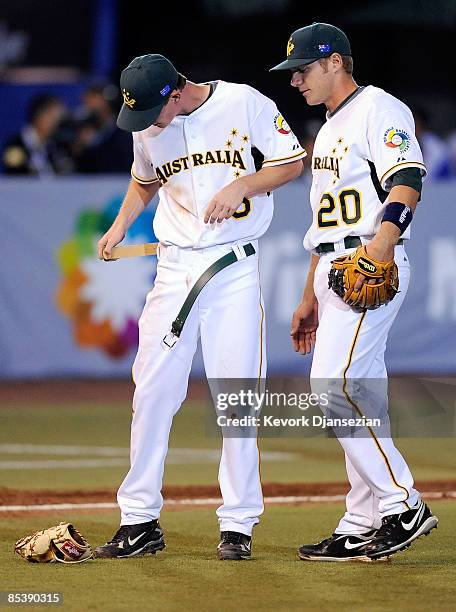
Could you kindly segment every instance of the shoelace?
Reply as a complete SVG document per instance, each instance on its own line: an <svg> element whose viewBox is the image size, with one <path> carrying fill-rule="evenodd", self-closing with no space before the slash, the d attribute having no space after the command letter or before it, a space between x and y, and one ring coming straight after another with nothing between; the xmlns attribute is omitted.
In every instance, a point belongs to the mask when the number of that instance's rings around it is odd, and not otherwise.
<svg viewBox="0 0 456 612"><path fill-rule="evenodd" d="M117 543L123 540L128 535L129 531L129 526L125 525L126 526L121 526L114 536L113 536L112 540L107 543L109 544Z"/></svg>
<svg viewBox="0 0 456 612"><path fill-rule="evenodd" d="M223 533L222 537L222 541L225 543L236 544L241 544L244 538L248 537L243 534L236 532L234 532L228 531Z"/></svg>

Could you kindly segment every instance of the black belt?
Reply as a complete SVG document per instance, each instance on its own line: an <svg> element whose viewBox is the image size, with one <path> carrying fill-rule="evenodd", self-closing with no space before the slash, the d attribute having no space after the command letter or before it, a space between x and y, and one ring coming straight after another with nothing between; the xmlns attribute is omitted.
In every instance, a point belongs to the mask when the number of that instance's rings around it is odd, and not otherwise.
<svg viewBox="0 0 456 612"><path fill-rule="evenodd" d="M355 248L362 245L361 237L355 236L348 236L344 238L344 244L346 249ZM325 253L332 252L336 251L335 243L321 243L315 248L315 252L320 255ZM399 239L397 243L399 245L403 244L403 239Z"/></svg>
<svg viewBox="0 0 456 612"><path fill-rule="evenodd" d="M172 348L181 334L186 320L196 299L203 288L212 277L223 269L243 258L237 256L234 250L232 250L214 262L198 279L185 300L176 318L173 322L171 327L171 331L163 338L163 342L168 348ZM245 258L255 254L255 247L249 243L238 248L244 250Z"/></svg>

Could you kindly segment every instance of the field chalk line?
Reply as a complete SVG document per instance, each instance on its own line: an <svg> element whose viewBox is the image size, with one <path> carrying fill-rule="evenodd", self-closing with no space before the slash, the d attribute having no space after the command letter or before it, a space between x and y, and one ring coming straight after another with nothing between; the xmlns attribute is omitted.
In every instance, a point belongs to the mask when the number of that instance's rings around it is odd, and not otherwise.
<svg viewBox="0 0 456 612"><path fill-rule="evenodd" d="M69 456L75 458L69 459L16 459L0 460L0 470L17 470L94 468L124 466L129 465L129 448L123 447L56 445L22 444L6 444L0 444L0 454L9 455L34 455ZM220 449L194 448L170 448L166 460L168 465L184 465L190 463L219 463L221 453ZM262 460L275 462L296 460L300 455L292 452L274 451L262 451Z"/></svg>
<svg viewBox="0 0 456 612"><path fill-rule="evenodd" d="M88 502L86 503L71 503L49 504L22 505L0 506L0 512L32 511L69 510L114 509L118 509L117 503L101 502ZM326 502L341 502L345 500L346 495L308 495L304 496L283 496L265 497L263 502L274 504L311 503ZM218 505L222 502L221 498L190 498L186 499L169 499L165 501L165 506L207 506ZM423 498L434 499L456 498L456 491L436 492L422 492Z"/></svg>

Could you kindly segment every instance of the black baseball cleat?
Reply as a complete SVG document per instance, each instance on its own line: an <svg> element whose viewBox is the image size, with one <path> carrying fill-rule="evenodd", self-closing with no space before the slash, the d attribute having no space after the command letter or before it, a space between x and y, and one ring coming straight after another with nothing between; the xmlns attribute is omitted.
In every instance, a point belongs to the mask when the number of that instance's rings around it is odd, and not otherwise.
<svg viewBox="0 0 456 612"><path fill-rule="evenodd" d="M298 549L298 555L301 560L310 561L332 561L336 562L349 561L360 561L369 562L373 560L366 556L366 547L372 540L376 530L372 530L363 534L340 534L336 533L316 544L304 545ZM381 561L387 560L382 554Z"/></svg>
<svg viewBox="0 0 456 612"><path fill-rule="evenodd" d="M238 532L229 531L221 532L221 540L217 549L219 560L247 560L251 558L251 537Z"/></svg>
<svg viewBox="0 0 456 612"><path fill-rule="evenodd" d="M400 514L390 515L383 518L381 527L377 531L372 541L366 547L366 553L371 559L375 559L381 556L394 554L410 546L413 541L422 535L428 535L433 528L437 527L438 522L438 518L433 515L427 505L421 500L417 506Z"/></svg>
<svg viewBox="0 0 456 612"><path fill-rule="evenodd" d="M156 552L164 549L165 545L163 532L157 520L133 525L127 525L121 526L112 539L112 540L101 546L96 548L94 552L94 558L126 558L149 554L155 554Z"/></svg>

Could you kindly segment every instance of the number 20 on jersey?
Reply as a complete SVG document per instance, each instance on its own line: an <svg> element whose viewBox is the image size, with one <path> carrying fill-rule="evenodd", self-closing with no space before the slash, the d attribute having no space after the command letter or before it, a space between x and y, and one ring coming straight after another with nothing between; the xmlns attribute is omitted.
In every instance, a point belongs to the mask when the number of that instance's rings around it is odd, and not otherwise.
<svg viewBox="0 0 456 612"><path fill-rule="evenodd" d="M342 190L335 198L333 194L327 192L322 195L320 202L320 207L318 211L318 227L321 228L335 227L339 225L342 219L344 224L349 225L357 224L361 217L361 194L354 188Z"/></svg>

